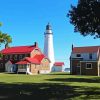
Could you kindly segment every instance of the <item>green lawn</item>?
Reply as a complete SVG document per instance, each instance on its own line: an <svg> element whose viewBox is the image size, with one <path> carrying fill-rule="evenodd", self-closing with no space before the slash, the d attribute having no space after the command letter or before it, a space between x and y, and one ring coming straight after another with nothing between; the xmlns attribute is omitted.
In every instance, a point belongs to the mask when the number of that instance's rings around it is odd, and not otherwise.
<svg viewBox="0 0 100 100"><path fill-rule="evenodd" d="M53 73L46 75L34 75L16 74L12 74L0 73L0 100L16 100L14 99L21 100L100 100L100 77L96 76L80 76L70 75L66 73Z"/></svg>

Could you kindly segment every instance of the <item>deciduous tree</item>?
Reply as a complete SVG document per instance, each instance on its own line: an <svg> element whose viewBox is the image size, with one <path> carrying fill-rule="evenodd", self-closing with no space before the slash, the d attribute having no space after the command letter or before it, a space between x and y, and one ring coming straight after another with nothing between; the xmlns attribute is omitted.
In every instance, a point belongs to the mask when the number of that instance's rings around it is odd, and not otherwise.
<svg viewBox="0 0 100 100"><path fill-rule="evenodd" d="M78 0L78 2L77 6L72 6L71 4L71 9L68 14L68 16L70 19L70 23L74 25L74 31L76 32L80 32L81 34L81 35L85 36L89 35L93 36L92 35L96 38L100 38L100 0Z"/></svg>
<svg viewBox="0 0 100 100"><path fill-rule="evenodd" d="M12 40L11 36L6 33L2 33L0 30L0 46L2 43L5 44L5 48L9 46L7 45L12 42ZM2 26L2 23L0 23L0 26Z"/></svg>

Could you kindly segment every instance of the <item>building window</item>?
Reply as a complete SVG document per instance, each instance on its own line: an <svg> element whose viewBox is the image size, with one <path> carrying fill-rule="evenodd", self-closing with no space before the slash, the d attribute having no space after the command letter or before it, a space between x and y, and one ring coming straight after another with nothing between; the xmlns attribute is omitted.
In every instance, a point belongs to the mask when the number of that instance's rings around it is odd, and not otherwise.
<svg viewBox="0 0 100 100"><path fill-rule="evenodd" d="M37 53L37 50L35 48L34 52Z"/></svg>
<svg viewBox="0 0 100 100"><path fill-rule="evenodd" d="M5 60L8 60L8 55L5 55Z"/></svg>
<svg viewBox="0 0 100 100"><path fill-rule="evenodd" d="M44 59L44 62L47 62L47 59Z"/></svg>
<svg viewBox="0 0 100 100"><path fill-rule="evenodd" d="M25 57L29 57L29 54L25 54Z"/></svg>
<svg viewBox="0 0 100 100"><path fill-rule="evenodd" d="M14 55L14 59L17 60L17 55Z"/></svg>
<svg viewBox="0 0 100 100"><path fill-rule="evenodd" d="M92 59L92 53L89 54L89 59Z"/></svg>
<svg viewBox="0 0 100 100"><path fill-rule="evenodd" d="M76 54L76 57L81 57L81 54Z"/></svg>
<svg viewBox="0 0 100 100"><path fill-rule="evenodd" d="M26 65L21 65L20 64L19 69L26 69Z"/></svg>
<svg viewBox="0 0 100 100"><path fill-rule="evenodd" d="M14 58L13 57L13 55L10 55L10 59Z"/></svg>
<svg viewBox="0 0 100 100"><path fill-rule="evenodd" d="M21 55L19 55L19 59L22 59L24 57Z"/></svg>
<svg viewBox="0 0 100 100"><path fill-rule="evenodd" d="M86 63L86 69L92 69L92 63Z"/></svg>
<svg viewBox="0 0 100 100"><path fill-rule="evenodd" d="M77 67L80 67L80 63L81 62L77 63Z"/></svg>
<svg viewBox="0 0 100 100"><path fill-rule="evenodd" d="M40 54L39 50L37 49L35 49L34 52L36 54Z"/></svg>

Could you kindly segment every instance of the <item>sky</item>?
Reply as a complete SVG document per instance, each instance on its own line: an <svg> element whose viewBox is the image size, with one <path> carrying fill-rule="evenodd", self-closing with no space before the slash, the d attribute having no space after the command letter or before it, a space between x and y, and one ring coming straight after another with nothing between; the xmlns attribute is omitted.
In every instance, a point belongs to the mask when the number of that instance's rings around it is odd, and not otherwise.
<svg viewBox="0 0 100 100"><path fill-rule="evenodd" d="M67 17L66 16L69 10L71 5L77 5L77 1L79 0L0 0L0 22L4 23L3 24L3 25L0 29L2 32L7 33L12 36L13 41L10 45L10 46L14 46L33 45L35 41L36 42L38 43L39 47L43 52L44 44L44 36L45 28L48 22L51 24L53 33L54 45L55 60L57 61L61 61L65 63L65 67L70 67L69 59L71 52L71 47L73 43L74 47L85 46L89 46L100 45L100 39L92 39L94 38L90 36L84 37L79 34L81 33L75 33L74 30L74 26L69 22L69 18ZM4 48L4 46L3 44L0 48L0 50Z"/></svg>

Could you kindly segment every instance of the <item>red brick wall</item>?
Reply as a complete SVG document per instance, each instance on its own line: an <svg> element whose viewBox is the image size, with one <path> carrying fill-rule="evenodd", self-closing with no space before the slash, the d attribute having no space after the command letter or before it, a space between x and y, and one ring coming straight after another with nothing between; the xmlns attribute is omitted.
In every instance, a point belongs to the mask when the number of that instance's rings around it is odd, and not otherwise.
<svg viewBox="0 0 100 100"><path fill-rule="evenodd" d="M50 63L48 59L44 58L41 63L41 70L49 70L50 68Z"/></svg>
<svg viewBox="0 0 100 100"><path fill-rule="evenodd" d="M74 59L70 62L70 63L72 67L72 73L70 74L77 75L77 66L80 62L82 60Z"/></svg>
<svg viewBox="0 0 100 100"><path fill-rule="evenodd" d="M32 74L38 74L38 72L40 69L40 65L31 64L30 66L30 70Z"/></svg>
<svg viewBox="0 0 100 100"><path fill-rule="evenodd" d="M81 62L81 74L84 75L98 75L98 62ZM92 69L86 69L86 63L92 63Z"/></svg>
<svg viewBox="0 0 100 100"><path fill-rule="evenodd" d="M49 70L50 68L49 60L47 59L43 59L40 65L31 64L30 66L30 70L32 74L39 74L40 70Z"/></svg>

